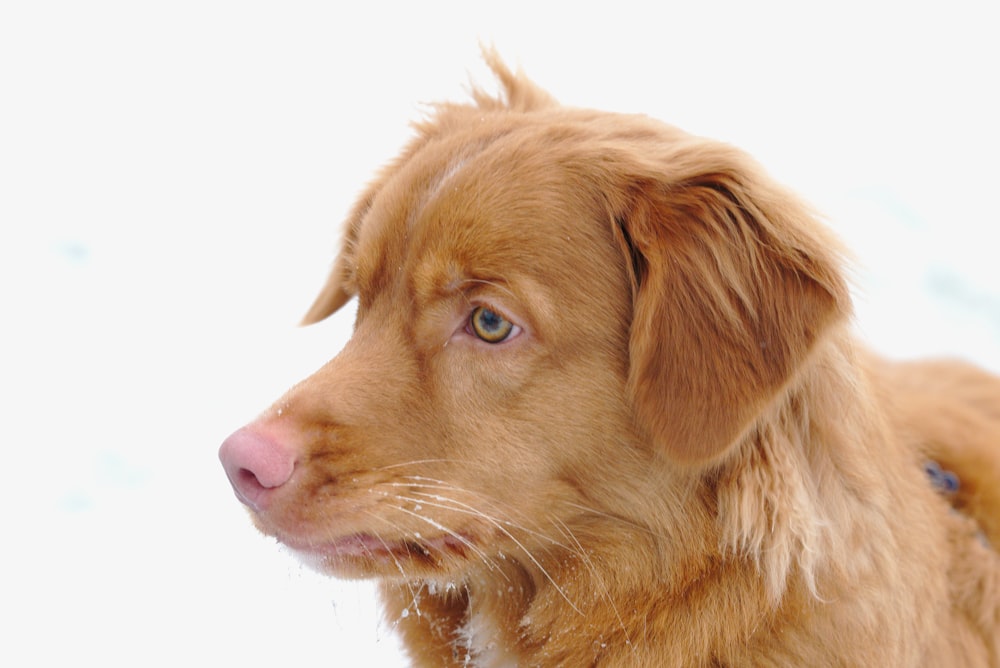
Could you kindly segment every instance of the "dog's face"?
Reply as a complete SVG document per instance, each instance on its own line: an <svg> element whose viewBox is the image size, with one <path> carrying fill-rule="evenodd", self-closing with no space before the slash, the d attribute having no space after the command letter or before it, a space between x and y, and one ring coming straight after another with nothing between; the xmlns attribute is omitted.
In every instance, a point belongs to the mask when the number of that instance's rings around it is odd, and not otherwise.
<svg viewBox="0 0 1000 668"><path fill-rule="evenodd" d="M671 479L719 460L793 375L824 330L846 312L846 296L824 237L790 222L801 214L729 148L694 139L649 120L565 109L497 65L510 102L502 103L477 93L478 106L443 106L398 160L369 188L348 220L345 243L328 284L306 319L321 320L353 296L359 300L355 332L343 351L223 446L221 456L238 495L251 507L258 527L298 550L323 569L341 576L450 577L473 568L494 569L507 559L528 562L577 540L588 517L605 514L626 517L652 488L669 500Z"/></svg>
<svg viewBox="0 0 1000 668"><path fill-rule="evenodd" d="M536 533L572 509L565 502L586 503L574 487L588 482L591 472L577 470L582 462L630 457L631 431L625 397L630 294L624 255L617 249L610 225L600 223L599 201L581 201L581 189L564 187L573 177L568 168L536 155L535 132L483 123L466 133L427 145L380 183L362 212L340 261L342 288L359 299L355 331L346 348L324 368L289 393L264 419L261 428L296 452L296 472L256 514L261 529L315 554L337 574L398 575L400 564L409 573L461 567L453 562L496 559L497 550L516 550L518 541L538 550ZM534 518L541 507L553 516L541 522Z"/></svg>

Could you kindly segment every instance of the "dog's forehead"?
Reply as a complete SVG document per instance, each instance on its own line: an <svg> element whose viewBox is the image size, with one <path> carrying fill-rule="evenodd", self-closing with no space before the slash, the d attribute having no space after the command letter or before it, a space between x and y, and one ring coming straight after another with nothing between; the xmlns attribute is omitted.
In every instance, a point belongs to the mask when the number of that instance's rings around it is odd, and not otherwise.
<svg viewBox="0 0 1000 668"><path fill-rule="evenodd" d="M566 169L555 152L540 151L532 128L486 127L429 141L384 181L361 225L356 246L359 283L383 287L395 273L419 279L413 288L444 289L465 278L501 279L510 273L547 283L550 274L565 274L568 269L559 262L566 244L574 245L583 253L592 255L594 242L609 242L608 231L599 232L600 221L594 220L586 186L573 178L572 170Z"/></svg>

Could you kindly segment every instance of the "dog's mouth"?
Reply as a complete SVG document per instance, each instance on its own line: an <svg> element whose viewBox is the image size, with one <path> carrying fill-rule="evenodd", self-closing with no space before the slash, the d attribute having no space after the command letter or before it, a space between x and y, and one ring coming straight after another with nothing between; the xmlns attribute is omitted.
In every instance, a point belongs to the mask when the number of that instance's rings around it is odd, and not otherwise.
<svg viewBox="0 0 1000 668"><path fill-rule="evenodd" d="M319 571L333 574L339 577L361 577L401 575L409 575L415 571L440 571L456 560L464 560L470 552L478 551L470 536L451 534L428 537L418 535L401 539L392 539L369 533L358 533L330 541L316 542L279 537L280 541L305 563Z"/></svg>

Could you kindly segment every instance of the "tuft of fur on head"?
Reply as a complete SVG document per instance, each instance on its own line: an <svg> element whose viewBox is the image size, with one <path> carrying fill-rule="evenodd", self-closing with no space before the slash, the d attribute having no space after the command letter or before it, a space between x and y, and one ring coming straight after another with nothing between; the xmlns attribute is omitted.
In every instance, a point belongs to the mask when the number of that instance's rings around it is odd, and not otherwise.
<svg viewBox="0 0 1000 668"><path fill-rule="evenodd" d="M482 56L503 88L501 94L496 97L490 95L474 83L471 89L472 98L482 110L506 110L518 112L529 112L557 106L558 102L546 91L535 84L519 69L516 73L512 72L502 60L495 47L482 46Z"/></svg>

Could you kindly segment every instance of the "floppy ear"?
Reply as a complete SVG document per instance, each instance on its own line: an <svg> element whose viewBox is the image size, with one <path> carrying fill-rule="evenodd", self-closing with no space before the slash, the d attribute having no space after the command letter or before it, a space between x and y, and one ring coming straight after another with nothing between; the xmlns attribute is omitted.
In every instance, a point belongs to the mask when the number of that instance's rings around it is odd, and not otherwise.
<svg viewBox="0 0 1000 668"><path fill-rule="evenodd" d="M299 325L304 326L319 322L336 312L354 296L348 289L350 264L353 260L354 248L361 222L371 205L374 195L381 183L380 181L371 185L352 210L344 227L342 245L325 284Z"/></svg>
<svg viewBox="0 0 1000 668"><path fill-rule="evenodd" d="M378 193L396 172L421 148L427 143L432 124L423 127L418 124L417 128L420 134L411 141L399 156L384 166L370 183L351 210L344 225L344 230L341 248L325 284L299 325L305 326L316 323L330 316L350 300L355 294L349 289L351 269L356 249L356 244L363 221L371 209Z"/></svg>
<svg viewBox="0 0 1000 668"><path fill-rule="evenodd" d="M319 322L333 314L349 301L352 296L345 288L345 263L342 253L337 258L324 286L319 294L300 323L301 327Z"/></svg>
<svg viewBox="0 0 1000 668"><path fill-rule="evenodd" d="M755 419L789 382L826 330L850 311L848 291L840 273L837 251L807 211L786 194L755 176L756 166L736 164L666 183L661 177L633 179L616 217L632 269L635 298L630 337L629 388L640 427L672 457L686 463L702 463L718 457L743 435Z"/></svg>

